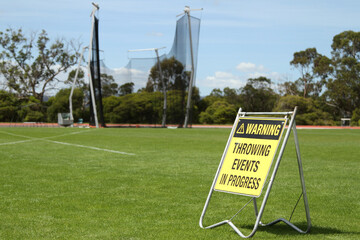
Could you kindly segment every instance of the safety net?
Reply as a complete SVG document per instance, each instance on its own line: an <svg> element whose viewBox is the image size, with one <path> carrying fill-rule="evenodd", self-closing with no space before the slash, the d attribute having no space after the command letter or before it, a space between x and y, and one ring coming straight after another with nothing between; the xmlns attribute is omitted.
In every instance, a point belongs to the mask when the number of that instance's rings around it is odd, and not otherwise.
<svg viewBox="0 0 360 240"><path fill-rule="evenodd" d="M190 82L192 71L192 55L193 57L193 83L191 87L195 87L195 75L197 66L200 26L200 19L186 14L177 20L174 40L171 50L166 54L159 54L153 49L146 54L138 52L129 52L129 62L125 67L111 70L108 69L105 71L114 76L115 80L119 87L119 100L110 107L105 114L105 118L107 122L140 124L163 125L173 125L182 126L184 122ZM193 51L191 53L190 34L189 28L191 31L192 47Z"/></svg>

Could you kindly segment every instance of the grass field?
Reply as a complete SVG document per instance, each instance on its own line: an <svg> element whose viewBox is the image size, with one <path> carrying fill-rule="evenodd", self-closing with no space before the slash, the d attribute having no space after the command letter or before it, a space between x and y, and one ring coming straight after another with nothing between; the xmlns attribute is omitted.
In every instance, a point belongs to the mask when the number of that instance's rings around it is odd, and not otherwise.
<svg viewBox="0 0 360 240"><path fill-rule="evenodd" d="M67 128L0 128L0 239L241 239L227 224L211 230L201 229L198 224L201 213L229 134L230 129L92 129ZM360 239L360 130L298 130L299 139L311 216L313 226L309 234L302 235L282 223L269 227L260 227L253 239ZM279 217L288 218L301 192L293 140L291 136L279 169L263 218L263 223ZM205 225L229 218L250 198L215 191L205 219ZM233 222L246 233L250 233L255 220L252 203ZM302 200L294 213L292 221L305 229L306 221Z"/></svg>

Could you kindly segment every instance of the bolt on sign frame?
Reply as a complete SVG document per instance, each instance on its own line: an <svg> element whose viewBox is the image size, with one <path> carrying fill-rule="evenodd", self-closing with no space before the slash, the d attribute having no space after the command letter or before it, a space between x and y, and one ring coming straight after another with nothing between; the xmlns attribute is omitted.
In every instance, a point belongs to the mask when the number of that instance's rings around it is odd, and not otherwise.
<svg viewBox="0 0 360 240"><path fill-rule="evenodd" d="M244 238L250 238L255 234L259 226L270 226L280 222L285 223L300 233L304 234L309 232L311 227L311 222L306 190L299 145L297 134L295 119L297 110L296 106L293 111L287 112L243 112L240 107L219 165L202 212L199 222L200 227L206 229L214 228L228 223L235 231L238 235ZM299 172L302 190L300 197L293 210L293 213L301 197L303 197L307 222L307 229L303 230L291 223L289 219L280 218L268 223L262 223L261 219L280 164L291 130L293 130ZM240 164L240 159L234 159L234 152L240 153L245 151L245 148L241 148L239 143L233 141L246 141L249 137L255 142L249 143L253 146L268 146L269 150L265 155L270 158L270 163L266 167L266 171L262 173L262 184L258 184L260 178L252 178L252 186L246 188L251 190L236 190L227 185L233 185L230 178L234 177L221 168L229 169L229 167L233 169L243 168L245 165ZM214 190L216 191L225 192L252 197L232 218L207 226L203 226L203 220L207 210L212 195ZM252 200L253 202L256 219L253 229L249 235L244 234L233 224L232 219L244 209ZM275 139L267 130L255 130L251 133L259 134L263 133L262 139L255 139L260 136L250 136L250 131L248 125L244 130L244 125L251 122L253 127L258 122L263 127L267 123L279 125L277 133L278 137L278 142L272 145L258 144L262 141L268 142ZM278 151L278 156L273 169L271 175L260 209L258 209L256 198L260 197L262 189L272 164L272 160ZM261 157L264 153L256 150L254 155L260 155L260 160L261 161L253 161L251 166L252 172L257 172L259 165L265 162ZM283 140L279 152L277 147L282 137L282 133L284 130L290 116L290 122L287 128L285 136ZM276 118L263 116L283 116ZM256 185L257 191L252 191L255 187ZM239 136L245 136L245 138L239 138ZM250 185L250 177L247 181ZM228 159L231 158L230 165ZM238 182L234 184L244 184ZM250 164L247 166L249 171ZM233 149L229 149L230 145ZM272 152L269 151L272 147Z"/></svg>

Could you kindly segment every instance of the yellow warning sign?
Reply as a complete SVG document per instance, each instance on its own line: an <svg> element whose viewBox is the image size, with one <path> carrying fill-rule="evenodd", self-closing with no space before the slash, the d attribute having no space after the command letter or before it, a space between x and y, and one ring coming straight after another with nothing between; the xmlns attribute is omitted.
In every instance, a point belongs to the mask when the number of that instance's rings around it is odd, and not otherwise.
<svg viewBox="0 0 360 240"><path fill-rule="evenodd" d="M229 144L214 188L215 190L255 197L260 196L262 190L280 141L286 122L285 118L250 118L242 117L238 122L236 128Z"/></svg>

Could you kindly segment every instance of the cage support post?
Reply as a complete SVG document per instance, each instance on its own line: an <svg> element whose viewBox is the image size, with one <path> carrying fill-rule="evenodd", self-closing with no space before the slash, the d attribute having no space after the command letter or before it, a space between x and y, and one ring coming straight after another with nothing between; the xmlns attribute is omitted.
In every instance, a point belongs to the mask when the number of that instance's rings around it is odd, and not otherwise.
<svg viewBox="0 0 360 240"><path fill-rule="evenodd" d="M95 13L99 8L99 6L93 3L92 3L94 7L92 13L91 12L92 21L92 25L90 37L89 51L88 58L88 73L91 96L92 105L93 107L94 119L96 127L97 128L99 128L98 119L97 114L95 97L94 90L91 73L91 66L90 68L91 63L92 49L93 36L95 21Z"/></svg>
<svg viewBox="0 0 360 240"><path fill-rule="evenodd" d="M158 52L158 48L156 48L154 49L157 57L157 60L159 72L159 77L161 81L163 88L163 95L164 99L163 108L162 125L162 127L165 127L166 125L166 120L167 102L167 98L165 82L164 81L162 71L160 60L159 54Z"/></svg>
<svg viewBox="0 0 360 240"><path fill-rule="evenodd" d="M72 100L73 94L76 84L78 76L78 74L80 70L82 59L86 48L89 48L87 47L83 47L79 60L78 65L75 76L73 82L71 90L69 97L69 104L70 116L70 120L74 121L73 114L73 109Z"/></svg>

